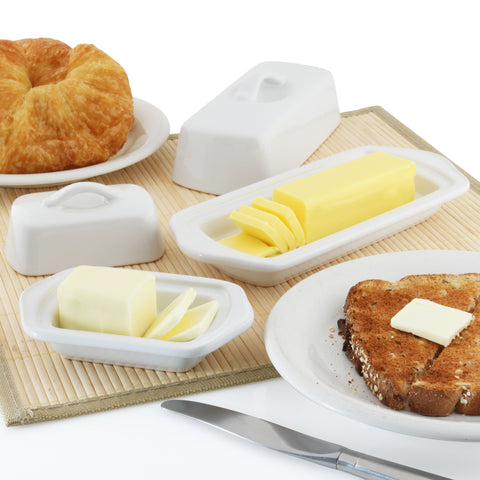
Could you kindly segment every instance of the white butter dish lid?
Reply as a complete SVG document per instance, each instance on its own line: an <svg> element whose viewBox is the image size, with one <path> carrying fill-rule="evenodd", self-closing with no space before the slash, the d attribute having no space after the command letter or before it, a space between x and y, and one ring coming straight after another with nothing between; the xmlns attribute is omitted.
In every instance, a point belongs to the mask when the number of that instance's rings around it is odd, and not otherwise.
<svg viewBox="0 0 480 480"><path fill-rule="evenodd" d="M109 186L92 182L78 182L65 187L55 192L43 192L28 194L17 198L12 205L6 245L6 257L9 264L18 272L25 275L44 275L58 272L66 268L82 264L90 264L106 266L127 265L153 261L161 257L164 251L164 241L160 231L156 208L152 198L144 188L131 184L126 184Z"/></svg>
<svg viewBox="0 0 480 480"><path fill-rule="evenodd" d="M53 348L59 353L69 358L81 360L168 371L184 371L192 368L207 355L246 331L252 325L254 316L253 310L243 289L234 283L209 278L154 272L157 292L157 305L159 311L186 289L194 288L197 294L193 307L215 299L219 304L219 309L212 324L206 332L195 339L187 342L177 342L129 336L58 328L58 311L57 286L71 273L72 269L68 269L40 281L25 289L20 298L20 312L22 327L29 336L37 340L50 342Z"/></svg>
<svg viewBox="0 0 480 480"><path fill-rule="evenodd" d="M184 123L180 131L172 179L177 183L193 189L215 194L222 194L296 167L303 163L335 129L341 121L334 81L330 72L317 67L280 62L264 62L254 67Z"/></svg>

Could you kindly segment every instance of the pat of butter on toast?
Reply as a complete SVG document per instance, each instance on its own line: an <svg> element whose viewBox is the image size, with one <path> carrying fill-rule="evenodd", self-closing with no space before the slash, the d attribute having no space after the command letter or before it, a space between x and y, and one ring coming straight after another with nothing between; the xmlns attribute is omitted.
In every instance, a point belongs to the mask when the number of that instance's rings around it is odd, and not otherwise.
<svg viewBox="0 0 480 480"><path fill-rule="evenodd" d="M391 318L391 326L400 330L414 334L440 344L446 347L461 331L469 325L473 317L471 313L454 308L442 305L426 299L416 298L411 301L396 314Z"/></svg>

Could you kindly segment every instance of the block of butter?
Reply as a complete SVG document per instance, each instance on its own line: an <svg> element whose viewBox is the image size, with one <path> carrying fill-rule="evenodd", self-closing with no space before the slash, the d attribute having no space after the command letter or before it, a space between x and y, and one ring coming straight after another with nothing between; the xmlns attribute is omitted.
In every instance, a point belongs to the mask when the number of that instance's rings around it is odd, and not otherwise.
<svg viewBox="0 0 480 480"><path fill-rule="evenodd" d="M273 200L290 207L295 213L305 233L306 244L349 227L406 203L415 200L415 162L386 153L378 151L278 187L273 190Z"/></svg>
<svg viewBox="0 0 480 480"><path fill-rule="evenodd" d="M155 277L152 273L137 270L121 269L105 267L79 266L72 271L69 275L58 287L57 291L59 314L59 326L64 328L125 335L142 336L151 323L155 320L157 312Z"/></svg>
<svg viewBox="0 0 480 480"><path fill-rule="evenodd" d="M439 304L426 299L416 298L411 301L396 314L391 318L391 327L404 331L409 332L445 346L449 344L463 329L467 327L473 318L472 314L464 311Z"/></svg>

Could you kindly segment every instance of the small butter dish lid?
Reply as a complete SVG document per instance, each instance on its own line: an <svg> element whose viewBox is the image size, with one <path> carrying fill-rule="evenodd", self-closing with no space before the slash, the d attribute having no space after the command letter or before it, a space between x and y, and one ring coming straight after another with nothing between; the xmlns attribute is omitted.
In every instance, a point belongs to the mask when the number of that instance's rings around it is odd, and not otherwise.
<svg viewBox="0 0 480 480"><path fill-rule="evenodd" d="M67 268L81 264L90 264L106 266L114 266L135 264L153 261L161 257L164 251L164 241L160 231L155 205L152 198L144 188L132 184L108 185L91 182L77 182L54 192L49 191L29 194L17 198L12 204L6 246L6 259L13 269L24 275L45 275L58 272Z"/></svg>
<svg viewBox="0 0 480 480"><path fill-rule="evenodd" d="M264 62L254 67L184 123L180 131L172 179L182 186L209 193L222 194L300 166L321 145L340 123L340 116L334 80L330 72L317 67L281 62Z"/></svg>

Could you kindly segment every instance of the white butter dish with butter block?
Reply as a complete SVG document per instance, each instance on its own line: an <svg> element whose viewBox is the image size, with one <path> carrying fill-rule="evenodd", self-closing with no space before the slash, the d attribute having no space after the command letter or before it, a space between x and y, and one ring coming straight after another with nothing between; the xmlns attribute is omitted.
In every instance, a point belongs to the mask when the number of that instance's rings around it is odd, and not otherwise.
<svg viewBox="0 0 480 480"><path fill-rule="evenodd" d="M180 185L197 190L215 194L222 194L299 166L319 147L341 122L334 81L330 72L317 67L279 62L265 62L257 65L245 74L184 123L180 131L172 179Z"/></svg>
<svg viewBox="0 0 480 480"><path fill-rule="evenodd" d="M58 272L72 266L87 264L109 266L128 265L153 261L161 257L164 251L164 241L160 229L155 205L152 198L144 188L132 184L108 185L92 182L77 182L54 192L50 191L28 194L17 198L12 205L6 245L6 257L9 264L18 272L25 275L44 275Z"/></svg>
<svg viewBox="0 0 480 480"><path fill-rule="evenodd" d="M20 314L22 327L29 336L37 340L49 342L58 353L72 359L168 371L180 372L191 369L207 355L246 331L253 323L253 310L243 289L234 283L220 280L200 277L154 272L155 280L157 311L161 312L171 301L189 288L195 289L196 297L192 304L192 308L214 300L218 303L218 310L212 323L207 331L193 340L185 342L153 339L142 337L71 329L59 328L57 288L75 269L68 269L40 281L25 289L20 298Z"/></svg>
<svg viewBox="0 0 480 480"><path fill-rule="evenodd" d="M466 192L469 187L469 181L447 158L435 153L414 149L369 145L347 150L206 201L178 212L171 217L169 224L179 247L186 255L196 260L211 264L233 277L256 285L267 286L275 285L402 230L428 218L444 203ZM272 198L272 193L275 188L378 151L414 161L416 168L414 200L322 238L284 253L266 258L241 252L220 243L221 239L240 232L229 218L231 212L251 203L257 197Z"/></svg>

